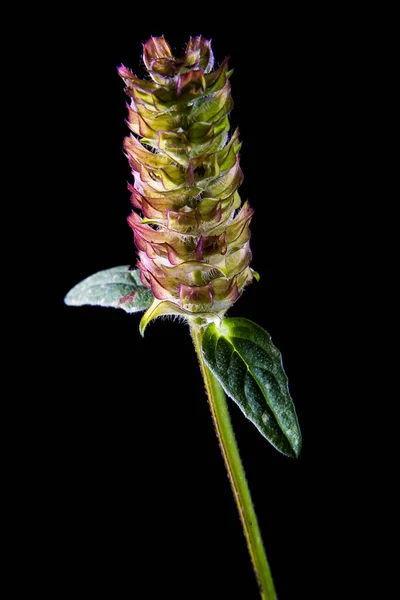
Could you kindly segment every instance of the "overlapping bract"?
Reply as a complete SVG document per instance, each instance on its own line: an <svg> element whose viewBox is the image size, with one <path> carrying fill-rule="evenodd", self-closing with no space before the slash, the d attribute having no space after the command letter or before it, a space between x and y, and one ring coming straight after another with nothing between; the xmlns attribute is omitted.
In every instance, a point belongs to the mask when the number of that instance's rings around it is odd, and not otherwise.
<svg viewBox="0 0 400 600"><path fill-rule="evenodd" d="M131 99L127 123L133 133L124 140L124 148L135 179L130 187L135 210L128 219L133 230L139 257L138 263L143 284L151 289L155 299L143 318L144 326L151 319L164 314L178 314L206 323L221 317L239 296L245 285L252 280L249 226L253 211L247 202L242 205L238 190L242 180L239 158L240 143L237 130L229 137L229 114L233 107L227 58L214 70L214 60L210 41L201 36L190 39L184 55L179 58L174 57L164 37L151 38L144 44L143 59L150 76L149 80L140 79L124 66L119 67L119 73L126 85L125 91Z"/></svg>

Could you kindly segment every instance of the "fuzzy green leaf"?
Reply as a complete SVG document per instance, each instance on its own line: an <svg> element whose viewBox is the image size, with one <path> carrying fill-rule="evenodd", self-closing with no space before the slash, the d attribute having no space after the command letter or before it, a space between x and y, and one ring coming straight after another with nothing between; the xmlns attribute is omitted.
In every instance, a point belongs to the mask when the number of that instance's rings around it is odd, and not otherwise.
<svg viewBox="0 0 400 600"><path fill-rule="evenodd" d="M138 269L130 270L130 266L120 266L101 271L90 276L72 288L63 301L68 305L73 306L91 305L120 308L129 313L144 311L149 307L153 300L153 294L141 283Z"/></svg>
<svg viewBox="0 0 400 600"><path fill-rule="evenodd" d="M301 448L301 434L294 406L289 393L287 378L283 368L281 354L272 343L270 336L264 329L251 321L243 318L226 318L219 327L214 323L210 324L205 331L202 341L202 350L206 364L218 379L225 391L239 406L245 415L270 442L276 449L288 456L298 456Z"/></svg>

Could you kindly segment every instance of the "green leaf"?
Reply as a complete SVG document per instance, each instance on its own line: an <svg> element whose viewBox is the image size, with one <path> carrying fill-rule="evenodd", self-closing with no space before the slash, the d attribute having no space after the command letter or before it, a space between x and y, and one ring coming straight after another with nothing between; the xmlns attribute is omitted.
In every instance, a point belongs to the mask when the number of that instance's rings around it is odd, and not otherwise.
<svg viewBox="0 0 400 600"><path fill-rule="evenodd" d="M72 288L63 301L68 305L73 306L91 305L120 308L129 313L139 312L147 309L153 301L153 294L141 283L138 269L130 270L130 266L120 266L105 270L90 276Z"/></svg>
<svg viewBox="0 0 400 600"><path fill-rule="evenodd" d="M281 354L272 343L270 336L264 329L251 321L243 318L226 318L219 327L214 323L210 324L205 331L202 340L202 350L206 364L218 379L225 391L239 406L246 416L271 443L276 449L288 456L298 456L301 448L301 434L294 406L289 393L287 378L283 368Z"/></svg>

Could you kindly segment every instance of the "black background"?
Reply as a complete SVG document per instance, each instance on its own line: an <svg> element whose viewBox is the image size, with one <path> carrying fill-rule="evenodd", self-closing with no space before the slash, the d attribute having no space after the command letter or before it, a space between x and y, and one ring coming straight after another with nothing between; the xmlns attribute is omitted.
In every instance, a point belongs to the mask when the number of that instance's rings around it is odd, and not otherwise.
<svg viewBox="0 0 400 600"><path fill-rule="evenodd" d="M256 600L258 593L241 528L213 428L199 371L187 326L170 320L153 321L142 340L137 329L140 317L112 309L66 307L62 300L71 287L90 274L116 265L136 263L133 236L125 220L131 210L127 182L132 180L121 143L127 134L125 96L116 68L122 63L141 76L141 45L151 35L164 35L174 49L183 50L190 35L211 37L217 63L229 54L234 108L230 122L241 129L243 182L240 193L255 209L252 230L253 266L262 277L251 285L228 315L252 318L269 332L282 354L303 435L303 451L296 461L279 455L230 401L231 416L280 600L349 597L360 581L353 555L360 525L357 502L352 494L360 472L360 458L351 445L342 404L356 412L358 401L337 376L342 354L343 316L346 282L339 266L346 230L345 211L352 211L346 176L352 167L348 151L354 133L348 128L344 140L345 112L351 104L349 58L345 58L346 26L336 27L336 15L267 10L264 14L209 6L190 14L189 8L148 6L97 9L89 16L66 10L52 16L44 40L36 39L42 73L39 93L43 126L49 133L43 167L46 216L41 241L52 271L44 306L48 353L42 363L48 375L34 381L41 398L31 414L37 425L32 462L27 465L35 507L40 506L37 532L43 546L43 561L50 576L39 580L54 597L72 597L77 593L110 598L195 598Z"/></svg>

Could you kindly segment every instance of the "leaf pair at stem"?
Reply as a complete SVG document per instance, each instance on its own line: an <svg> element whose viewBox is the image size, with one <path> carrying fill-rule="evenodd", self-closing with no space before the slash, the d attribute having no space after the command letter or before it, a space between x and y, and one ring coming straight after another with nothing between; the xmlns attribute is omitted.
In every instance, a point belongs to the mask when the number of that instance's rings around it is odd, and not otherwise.
<svg viewBox="0 0 400 600"><path fill-rule="evenodd" d="M301 447L301 435L295 410L288 388L288 381L283 368L281 354L273 344L269 334L261 327L248 319L240 318L225 318L218 322L210 323L207 327L202 328L201 349L205 363L219 381L227 395L235 401L245 415L274 447L285 455L295 457L299 455ZM73 288L67 295L65 299L66 304L78 306L87 304L120 308L130 313L146 310L150 305L153 299L152 293L141 283L137 268L132 271L128 265L102 271L89 277Z"/></svg>

